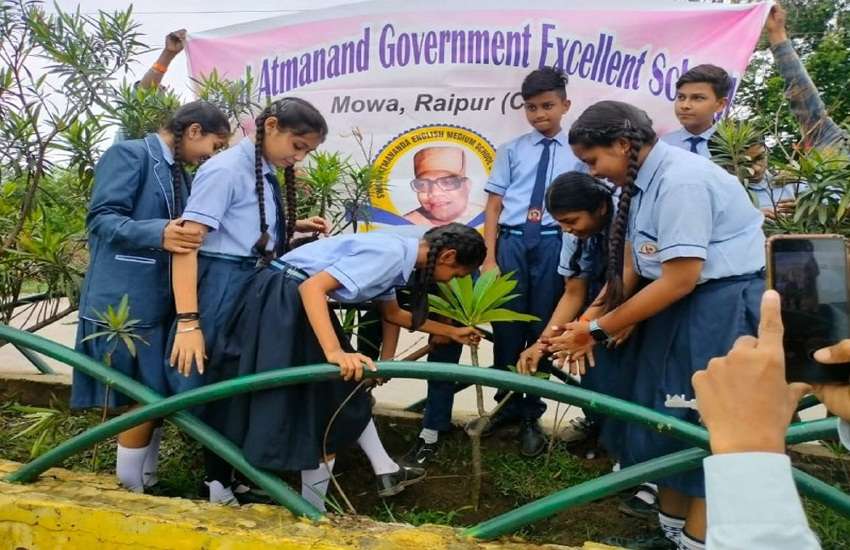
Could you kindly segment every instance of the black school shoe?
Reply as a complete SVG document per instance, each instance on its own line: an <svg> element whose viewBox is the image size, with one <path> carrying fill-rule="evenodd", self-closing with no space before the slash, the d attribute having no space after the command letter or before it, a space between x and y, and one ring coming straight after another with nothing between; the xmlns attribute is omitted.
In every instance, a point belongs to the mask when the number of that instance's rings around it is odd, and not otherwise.
<svg viewBox="0 0 850 550"><path fill-rule="evenodd" d="M488 424L482 432L481 436L485 438L490 436L497 432L509 427L520 424L521 420L518 416L509 416L505 415L500 411L490 419Z"/></svg>
<svg viewBox="0 0 850 550"><path fill-rule="evenodd" d="M423 438L417 436L417 440L413 447L403 456L402 462L407 465L419 468L425 468L428 463L433 459L439 447L439 441L435 443L426 443Z"/></svg>
<svg viewBox="0 0 850 550"><path fill-rule="evenodd" d="M400 469L395 472L376 476L377 493L380 498L390 497L400 493L407 487L416 483L424 479L426 473L424 468L400 464Z"/></svg>
<svg viewBox="0 0 850 550"><path fill-rule="evenodd" d="M658 499L656 490L650 486L643 484L633 490L633 492L619 504L618 508L620 512L626 515L640 519L649 519L657 517L659 511L658 506ZM639 496L643 492L643 498Z"/></svg>
<svg viewBox="0 0 850 550"><path fill-rule="evenodd" d="M520 451L523 456L531 458L540 455L544 450L546 446L546 439L542 432L539 421L526 419L522 421L519 435L520 447Z"/></svg>

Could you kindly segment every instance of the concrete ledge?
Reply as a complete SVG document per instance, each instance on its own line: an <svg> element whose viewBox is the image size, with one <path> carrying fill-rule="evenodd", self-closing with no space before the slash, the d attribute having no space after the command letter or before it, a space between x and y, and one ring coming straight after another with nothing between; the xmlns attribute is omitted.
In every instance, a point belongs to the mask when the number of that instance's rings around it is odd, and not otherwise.
<svg viewBox="0 0 850 550"><path fill-rule="evenodd" d="M318 523L299 520L281 508L264 505L254 505L232 508L178 498L156 497L130 493L122 489L109 477L51 469L34 484L0 484L0 546L18 550L106 548L235 550L239 549L316 550L368 549L373 550L449 550L545 548L562 550L568 547L553 545L538 546L518 541L484 543L461 539L455 529L441 526L414 527L401 524L385 524L363 517L339 517ZM9 474L18 464L0 460L0 475ZM587 543L585 549L603 549L608 547Z"/></svg>

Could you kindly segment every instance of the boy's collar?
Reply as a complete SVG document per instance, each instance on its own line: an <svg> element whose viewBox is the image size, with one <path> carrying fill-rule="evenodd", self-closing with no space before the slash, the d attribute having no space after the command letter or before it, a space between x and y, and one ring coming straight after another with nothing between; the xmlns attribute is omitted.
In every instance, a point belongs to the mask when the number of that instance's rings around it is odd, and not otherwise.
<svg viewBox="0 0 850 550"><path fill-rule="evenodd" d="M747 187L754 190L763 190L767 189L771 187L770 180L767 174L765 174L762 179L757 182L748 182Z"/></svg>
<svg viewBox="0 0 850 550"><path fill-rule="evenodd" d="M532 135L532 142L535 144L541 143L540 142L545 139L551 139L557 142L560 146L564 146L568 144L568 141L563 129L560 129L553 137L549 138L534 128L531 133Z"/></svg>
<svg viewBox="0 0 850 550"><path fill-rule="evenodd" d="M685 128L682 128L684 136L683 137L683 141L692 137L702 137L706 141L710 140L717 128L717 124L716 123L703 132L699 134L694 134Z"/></svg>

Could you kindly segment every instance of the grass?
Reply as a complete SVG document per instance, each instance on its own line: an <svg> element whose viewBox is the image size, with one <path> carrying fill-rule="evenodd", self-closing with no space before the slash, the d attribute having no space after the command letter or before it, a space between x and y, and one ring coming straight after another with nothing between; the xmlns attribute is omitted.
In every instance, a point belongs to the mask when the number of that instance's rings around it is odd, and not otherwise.
<svg viewBox="0 0 850 550"><path fill-rule="evenodd" d="M812 529L819 536L823 550L841 550L850 548L850 518L842 515L813 500L804 499L804 507Z"/></svg>
<svg viewBox="0 0 850 550"><path fill-rule="evenodd" d="M468 525L463 522L459 521L459 517L464 511L472 509L471 505L466 506L450 511L420 509L416 506L409 508L405 508L392 503L388 503L384 500L375 510L372 517L380 521L396 523L405 523L416 526L428 524L449 526L456 527L467 527Z"/></svg>
<svg viewBox="0 0 850 550"><path fill-rule="evenodd" d="M485 453L484 460L489 477L503 496L516 498L521 501L531 501L568 487L596 478L600 475L600 470L591 467L570 453L562 443L557 443L547 465L546 453L530 460L517 454L499 453Z"/></svg>

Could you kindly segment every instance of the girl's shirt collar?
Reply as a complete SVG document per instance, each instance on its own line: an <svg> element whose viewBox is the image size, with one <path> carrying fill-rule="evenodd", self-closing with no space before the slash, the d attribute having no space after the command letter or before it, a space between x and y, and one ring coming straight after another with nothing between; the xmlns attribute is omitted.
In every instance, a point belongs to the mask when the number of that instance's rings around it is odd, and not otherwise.
<svg viewBox="0 0 850 550"><path fill-rule="evenodd" d="M256 151L255 143L250 139L246 137L239 142L237 146L251 161L252 163L255 162L255 149ZM265 175L275 172L265 158L261 159L262 165L262 174Z"/></svg>

